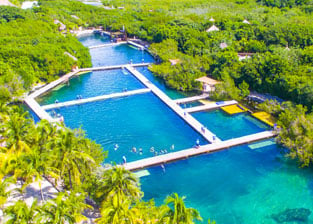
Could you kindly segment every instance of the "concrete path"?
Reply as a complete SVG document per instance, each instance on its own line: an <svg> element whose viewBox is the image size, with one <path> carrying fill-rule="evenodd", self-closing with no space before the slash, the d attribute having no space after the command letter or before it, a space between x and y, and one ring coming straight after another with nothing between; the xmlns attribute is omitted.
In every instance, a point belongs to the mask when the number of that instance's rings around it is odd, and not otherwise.
<svg viewBox="0 0 313 224"><path fill-rule="evenodd" d="M131 171L145 168L162 164L179 160L186 159L190 157L199 155L213 152L227 149L231 147L249 143L266 139L274 137L275 133L271 131L262 132L237 138L224 141L205 145L198 148L192 148L171 153L153 157L148 158L137 161L131 162L123 165L126 169ZM203 164L199 164L200 166Z"/></svg>
<svg viewBox="0 0 313 224"><path fill-rule="evenodd" d="M127 96L138 94L146 93L151 91L150 89L146 88L142 89L135 90L119 93L115 93L93 97L88 98L84 99L73 100L71 101L63 102L52 104L41 106L44 110L49 110L51 109L65 107L70 106L83 104L91 102L99 101L112 98L115 98Z"/></svg>

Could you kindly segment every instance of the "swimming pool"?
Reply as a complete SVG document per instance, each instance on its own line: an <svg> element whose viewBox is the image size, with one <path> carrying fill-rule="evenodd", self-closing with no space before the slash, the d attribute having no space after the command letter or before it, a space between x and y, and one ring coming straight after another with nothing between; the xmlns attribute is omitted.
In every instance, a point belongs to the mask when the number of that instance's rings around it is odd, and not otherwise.
<svg viewBox="0 0 313 224"><path fill-rule="evenodd" d="M223 140L240 137L247 135L253 134L259 132L270 129L270 127L264 124L256 119L252 117L247 113L243 113L235 115L229 115L224 112L220 110L215 110L211 111L205 111L197 112L190 114L194 117L211 131L216 134L216 136Z"/></svg>
<svg viewBox="0 0 313 224"><path fill-rule="evenodd" d="M119 45L111 46L98 48L90 49L90 52L92 60L93 67L105 66L112 65L118 65L129 64L131 60L132 62L133 63L140 63L144 62L146 63L150 62L154 62L153 58L147 51L143 50L138 50L137 48L127 44L121 44Z"/></svg>
<svg viewBox="0 0 313 224"><path fill-rule="evenodd" d="M146 87L130 73L125 69L114 69L112 70L96 71L77 76L69 80L69 84L64 84L56 87L56 88L45 95L36 100L42 104L49 104L54 103L56 99L60 102L63 102L71 100L75 100L77 95L81 95L83 98L87 98L97 96L113 93L119 93L126 89L129 90L133 90L142 88Z"/></svg>
<svg viewBox="0 0 313 224"><path fill-rule="evenodd" d="M189 148L194 146L198 138L202 144L208 144L201 136L179 117L152 93L142 94L119 98L111 99L92 103L62 108L55 111L64 117L65 125L71 128L77 128L81 126L86 132L87 136L103 146L103 148L109 152L107 162L113 161L119 163L121 162L123 156L126 156L128 162L154 156L154 153L150 152L151 146L160 154L160 150L165 150L169 153L170 152ZM138 152L141 147L144 152L142 154L130 152L134 146ZM114 150L116 143L119 146L117 150ZM174 151L170 148L174 144Z"/></svg>
<svg viewBox="0 0 313 224"><path fill-rule="evenodd" d="M251 150L248 145L234 147L228 150L201 156L195 157L165 165L165 174L160 167L149 168L150 176L141 177L140 180L142 189L146 200L154 198L157 204L161 204L165 197L173 192L177 192L181 196L186 196L186 204L199 210L206 224L208 218L215 219L217 223L230 224L254 224L259 223L274 224L278 223L273 219L274 215L282 212L287 209L302 208L313 210L313 177L312 172L308 169L299 169L295 163L286 159L281 153L283 149L274 143L267 146ZM313 223L313 215L311 215L308 223ZM290 223L304 223L302 222L287 222Z"/></svg>

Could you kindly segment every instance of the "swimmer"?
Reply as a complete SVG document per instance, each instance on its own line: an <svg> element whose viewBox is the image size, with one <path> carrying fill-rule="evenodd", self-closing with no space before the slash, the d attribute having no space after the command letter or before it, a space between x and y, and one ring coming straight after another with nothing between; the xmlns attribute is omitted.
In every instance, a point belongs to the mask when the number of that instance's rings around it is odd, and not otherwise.
<svg viewBox="0 0 313 224"><path fill-rule="evenodd" d="M175 149L175 147L173 143L170 149L173 150Z"/></svg>
<svg viewBox="0 0 313 224"><path fill-rule="evenodd" d="M165 148L164 150L164 154L168 153L168 152Z"/></svg>
<svg viewBox="0 0 313 224"><path fill-rule="evenodd" d="M154 156L157 156L158 154L158 152L156 150L154 153Z"/></svg>
<svg viewBox="0 0 313 224"><path fill-rule="evenodd" d="M165 168L164 164L161 164L161 169L162 167L163 172L165 172Z"/></svg>
<svg viewBox="0 0 313 224"><path fill-rule="evenodd" d="M119 145L117 144L115 144L114 148L115 152L119 147Z"/></svg>
<svg viewBox="0 0 313 224"><path fill-rule="evenodd" d="M79 99L80 98L78 94L76 97L76 99Z"/></svg>
<svg viewBox="0 0 313 224"><path fill-rule="evenodd" d="M139 154L142 155L143 153L143 152L142 148L139 148Z"/></svg>
<svg viewBox="0 0 313 224"><path fill-rule="evenodd" d="M151 151L152 153L155 151L154 147L151 147L150 149L150 153Z"/></svg>
<svg viewBox="0 0 313 224"><path fill-rule="evenodd" d="M55 102L56 104L60 102L56 99Z"/></svg>
<svg viewBox="0 0 313 224"><path fill-rule="evenodd" d="M133 147L132 150L133 153L137 153L137 151L136 147Z"/></svg>

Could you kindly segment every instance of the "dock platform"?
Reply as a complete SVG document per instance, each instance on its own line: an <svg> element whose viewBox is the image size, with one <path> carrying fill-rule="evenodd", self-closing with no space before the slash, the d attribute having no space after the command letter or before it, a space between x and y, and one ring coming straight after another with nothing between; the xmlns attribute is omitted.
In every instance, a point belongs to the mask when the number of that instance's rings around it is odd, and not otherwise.
<svg viewBox="0 0 313 224"><path fill-rule="evenodd" d="M57 121L57 119L52 118L38 103L33 99L35 98L27 97L24 101L31 110L41 119L45 119L52 123Z"/></svg>
<svg viewBox="0 0 313 224"><path fill-rule="evenodd" d="M209 96L209 94L203 94L201 95L190 97L183 98L174 100L175 103L180 104L191 102L192 102L208 98Z"/></svg>
<svg viewBox="0 0 313 224"><path fill-rule="evenodd" d="M73 100L71 101L63 102L52 104L41 106L42 109L47 110L64 107L70 106L83 104L93 102L104 100L108 99L121 97L133 95L137 94L141 94L146 93L152 91L148 88L145 88L141 89L129 91L128 91L120 93L115 93L104 95L93 97L88 98L84 99Z"/></svg>
<svg viewBox="0 0 313 224"><path fill-rule="evenodd" d="M254 142L274 137L275 133L272 131L265 131L262 132L237 138L224 141L205 145L198 148L192 148L171 153L157 156L144 159L137 161L127 163L123 165L126 170L132 171L146 168L163 164L179 160L187 159L187 158L199 155L223 150L227 149L231 147Z"/></svg>
<svg viewBox="0 0 313 224"><path fill-rule="evenodd" d="M100 45L90 46L89 49L93 49L98 48L108 47L117 46L123 44L127 44L127 42L125 41L121 41L123 42L112 43L102 44Z"/></svg>
<svg viewBox="0 0 313 224"><path fill-rule="evenodd" d="M140 81L147 87L160 99L179 116L184 120L194 129L200 134L208 141L212 143L213 142L219 142L220 140L216 135L206 128L198 121L192 116L183 109L158 88L146 78L146 77L129 65L128 64L125 68L130 72Z"/></svg>
<svg viewBox="0 0 313 224"><path fill-rule="evenodd" d="M214 110L224 106L228 106L230 105L237 104L238 102L234 100L230 100L232 101L227 101L212 103L204 105L192 107L190 108L186 108L185 111L189 113L197 112L207 110Z"/></svg>

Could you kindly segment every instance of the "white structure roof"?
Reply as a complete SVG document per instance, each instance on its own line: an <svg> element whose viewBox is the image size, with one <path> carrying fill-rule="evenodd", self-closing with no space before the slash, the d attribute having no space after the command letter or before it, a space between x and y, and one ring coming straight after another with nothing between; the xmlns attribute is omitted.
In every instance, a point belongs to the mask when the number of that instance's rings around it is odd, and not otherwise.
<svg viewBox="0 0 313 224"><path fill-rule="evenodd" d="M219 31L219 28L214 25L212 25L208 30L207 28L206 32Z"/></svg>

